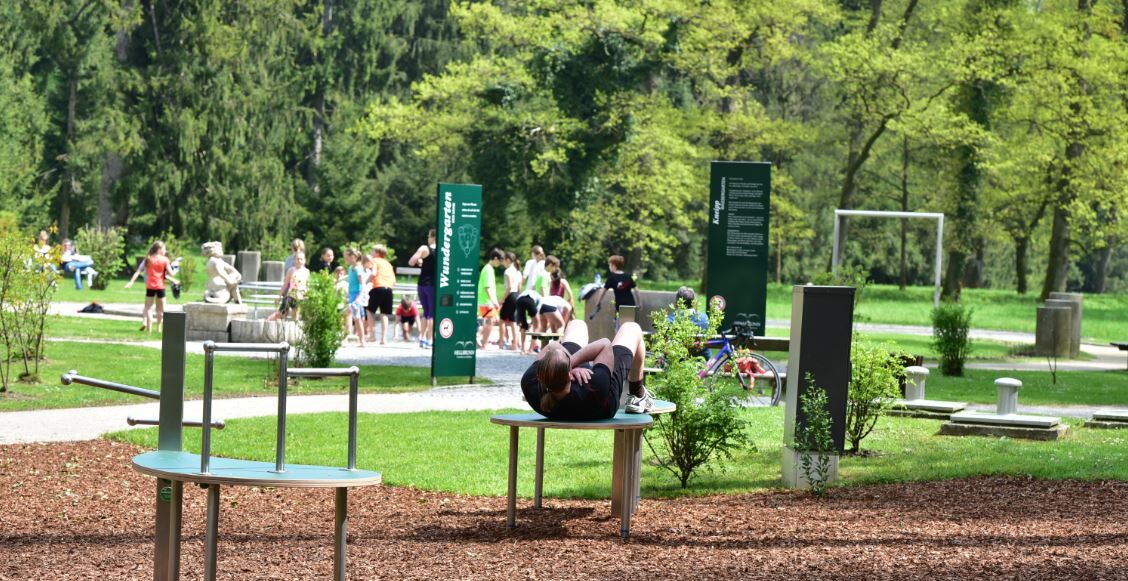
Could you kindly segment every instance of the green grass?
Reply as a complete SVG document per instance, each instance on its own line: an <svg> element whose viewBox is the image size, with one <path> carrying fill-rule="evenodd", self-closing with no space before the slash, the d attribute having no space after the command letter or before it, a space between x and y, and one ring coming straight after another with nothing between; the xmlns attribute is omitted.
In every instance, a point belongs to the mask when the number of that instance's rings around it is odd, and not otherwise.
<svg viewBox="0 0 1128 581"><path fill-rule="evenodd" d="M160 341L160 334L149 334L139 331L141 319L131 320L99 319L87 317L50 316L47 323L46 336L52 339L102 339L136 341Z"/></svg>
<svg viewBox="0 0 1128 581"><path fill-rule="evenodd" d="M987 474L1025 475L1050 479L1128 479L1128 430L1089 430L1074 425L1074 432L1060 442L1037 442L975 437L938 437L938 421L885 417L862 447L879 453L873 457L847 457L842 459L841 474L844 485L956 478ZM506 490L508 429L488 423L489 412L439 412L361 416L359 426L358 467L382 472L386 483L461 494L504 495ZM644 443L642 485L645 497L747 492L779 486L783 408L747 410L755 450L738 452L733 459L702 473L684 492L673 476L655 465ZM546 431L545 494L554 497L607 498L610 494L612 434L606 431ZM344 466L346 458L346 419L343 413L293 416L288 425L287 460L294 463ZM232 420L224 431L213 431L213 452L218 455L270 461L274 453L275 418ZM535 431L521 430L518 494L528 497L532 495ZM156 429L120 432L110 437L151 448L156 446ZM191 435L185 439L188 449L199 452L199 438Z"/></svg>
<svg viewBox="0 0 1128 581"><path fill-rule="evenodd" d="M128 282L128 278L115 278L110 281L106 289L99 290L87 288L83 280L84 290L79 291L74 288L73 278L59 281L54 297L54 301L59 301L83 303L95 302L104 303L144 303L145 297L144 279L140 277L130 289L125 289L124 285ZM170 291L167 295L168 303L177 304L200 299L194 295L182 294L182 300L174 299Z"/></svg>
<svg viewBox="0 0 1128 581"><path fill-rule="evenodd" d="M1023 381L1023 386L1019 394L1019 405L1068 406L1072 405L1087 406L1099 405L1128 407L1128 371L1081 371L1059 372L1057 385L1052 384L1051 374L1046 371L1003 371L965 370L964 377L943 377L937 370L933 370L926 383L926 394L929 399L983 403L994 403L996 399L996 390L992 382L999 377L1012 377Z"/></svg>
<svg viewBox="0 0 1128 581"><path fill-rule="evenodd" d="M137 397L80 385L63 386L57 378L72 368L83 375L159 391L160 377L160 351L152 348L101 343L52 342L47 345L47 360L40 365L40 384L15 383L7 394L0 394L0 411L94 406L147 401ZM277 390L271 378L275 365L266 360L232 356L220 356L215 365L215 392L218 397L274 394ZM424 390L430 388L430 369L423 367L389 366L361 366L360 387L364 393L394 393ZM290 394L343 393L348 384L342 379L328 380L305 379L290 385ZM202 398L204 356L188 354L186 366L186 392L189 399ZM440 385L451 385L463 382L462 378L440 378ZM23 367L15 361L13 371L17 376Z"/></svg>

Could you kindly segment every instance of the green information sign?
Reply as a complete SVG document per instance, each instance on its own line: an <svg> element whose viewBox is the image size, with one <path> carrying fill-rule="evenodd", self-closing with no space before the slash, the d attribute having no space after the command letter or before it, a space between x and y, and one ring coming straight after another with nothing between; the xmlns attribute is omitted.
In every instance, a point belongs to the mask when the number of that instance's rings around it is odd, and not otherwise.
<svg viewBox="0 0 1128 581"><path fill-rule="evenodd" d="M436 261L434 339L432 353L432 377L447 376L474 376L476 363L477 305L477 282L479 258L482 199L481 185L446 184L440 183L438 187L436 231Z"/></svg>
<svg viewBox="0 0 1128 581"><path fill-rule="evenodd" d="M714 161L711 165L711 200L709 210L709 227L706 284L706 295L719 303L725 316L720 328L727 329L736 324L750 325L755 335L764 335L769 252L769 226L771 179L771 164L764 162L732 162Z"/></svg>

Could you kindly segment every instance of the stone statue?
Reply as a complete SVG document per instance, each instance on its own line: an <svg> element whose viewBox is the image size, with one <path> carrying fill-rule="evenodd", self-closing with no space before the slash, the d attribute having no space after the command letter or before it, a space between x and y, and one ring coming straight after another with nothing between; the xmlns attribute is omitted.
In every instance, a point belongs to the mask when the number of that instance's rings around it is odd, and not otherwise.
<svg viewBox="0 0 1128 581"><path fill-rule="evenodd" d="M222 255L223 251L221 243L217 241L202 244L202 254L208 258L207 265L207 289L204 296L204 300L209 303L224 304L230 302L241 303L241 297L239 292L238 285L243 277L234 267L223 260Z"/></svg>

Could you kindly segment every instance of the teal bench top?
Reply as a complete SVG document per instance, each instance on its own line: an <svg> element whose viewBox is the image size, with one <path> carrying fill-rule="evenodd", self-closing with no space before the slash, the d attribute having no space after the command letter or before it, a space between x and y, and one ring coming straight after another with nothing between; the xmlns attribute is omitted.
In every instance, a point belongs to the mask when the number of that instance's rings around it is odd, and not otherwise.
<svg viewBox="0 0 1128 581"><path fill-rule="evenodd" d="M210 460L210 474L200 474L200 455L186 452L154 451L134 456L133 467L141 473L170 480L212 484L290 488L331 488L364 486L382 483L382 474L375 472L360 470L350 471L345 468L294 464L288 464L284 473L273 472L275 465L270 462L265 462L223 458L212 456Z"/></svg>
<svg viewBox="0 0 1128 581"><path fill-rule="evenodd" d="M665 413L670 413L676 410L676 405L671 402L660 400L655 400L655 406L649 414L627 414L621 408L614 417L609 419L583 421L550 419L536 413L510 414L492 416L490 420L494 424L524 427L553 428L566 429L642 429L650 426L653 422L652 416Z"/></svg>

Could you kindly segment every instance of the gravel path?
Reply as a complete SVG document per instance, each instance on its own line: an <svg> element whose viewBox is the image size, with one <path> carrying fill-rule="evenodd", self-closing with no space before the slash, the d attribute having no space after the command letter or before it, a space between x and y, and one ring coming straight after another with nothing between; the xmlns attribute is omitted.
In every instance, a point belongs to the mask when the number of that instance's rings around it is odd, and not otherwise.
<svg viewBox="0 0 1128 581"><path fill-rule="evenodd" d="M475 497L386 486L357 489L349 494L349 578L434 581L438 579L607 581L647 579L883 580L1128 580L1128 520L1128 483L1052 481L997 477L833 489L824 500L797 491L673 499L643 498L628 542L621 542L607 501L546 499L544 510L531 509L527 498L519 503L517 529L505 529L505 471L490 476L499 497ZM76 444L0 446L0 581L107 579L133 581L152 580L153 480L128 468L137 448L116 442L99 441ZM327 579L331 576L333 494L328 491L224 487L218 550L219 580ZM201 579L206 492L195 487L184 488L182 578Z"/></svg>

